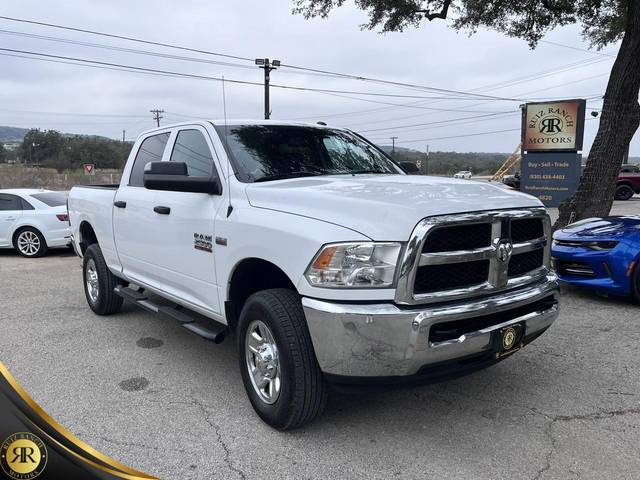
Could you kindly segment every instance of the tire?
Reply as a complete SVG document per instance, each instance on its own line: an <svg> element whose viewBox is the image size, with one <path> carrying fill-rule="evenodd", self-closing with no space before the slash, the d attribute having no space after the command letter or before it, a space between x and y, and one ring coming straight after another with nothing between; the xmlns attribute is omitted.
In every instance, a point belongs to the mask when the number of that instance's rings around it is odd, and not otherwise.
<svg viewBox="0 0 640 480"><path fill-rule="evenodd" d="M300 299L296 292L286 289L270 289L253 294L246 302L241 312L238 327L239 360L243 383L252 405L256 412L264 422L277 429L282 430L294 429L309 423L323 411L327 397L327 388L317 361L307 326ZM255 382L265 381L271 375L267 386L261 391ZM251 374L252 369L256 372L256 376ZM259 353L255 353L257 344ZM256 340L255 332L260 340ZM276 361L268 361L274 357Z"/></svg>
<svg viewBox="0 0 640 480"><path fill-rule="evenodd" d="M40 231L32 227L23 227L16 232L14 236L14 246L20 255L29 258L36 258L45 255L48 249L45 238Z"/></svg>
<svg viewBox="0 0 640 480"><path fill-rule="evenodd" d="M622 184L624 185L621 185L617 186L614 196L615 200L623 200L625 201L630 199L634 194L635 193L633 189L628 185Z"/></svg>
<svg viewBox="0 0 640 480"><path fill-rule="evenodd" d="M83 256L83 281L86 300L93 312L99 315L108 315L117 312L121 307L123 303L123 298L114 293L114 289L119 282L118 278L113 275L109 270L103 256L99 245L94 243L88 247Z"/></svg>

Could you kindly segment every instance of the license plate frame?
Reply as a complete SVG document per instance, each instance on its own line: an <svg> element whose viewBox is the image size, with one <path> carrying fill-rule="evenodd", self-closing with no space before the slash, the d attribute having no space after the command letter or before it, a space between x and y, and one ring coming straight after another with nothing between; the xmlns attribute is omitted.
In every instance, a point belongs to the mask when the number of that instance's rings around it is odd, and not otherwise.
<svg viewBox="0 0 640 480"><path fill-rule="evenodd" d="M493 331L491 337L491 341L492 349L495 353L496 358L502 358L510 355L522 349L524 345L523 341L525 337L526 330L526 326L525 322L519 322L499 328Z"/></svg>

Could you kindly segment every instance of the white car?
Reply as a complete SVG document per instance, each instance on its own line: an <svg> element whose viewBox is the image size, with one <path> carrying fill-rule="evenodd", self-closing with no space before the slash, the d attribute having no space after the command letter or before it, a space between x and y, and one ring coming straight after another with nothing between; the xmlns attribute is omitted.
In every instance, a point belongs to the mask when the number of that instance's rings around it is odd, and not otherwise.
<svg viewBox="0 0 640 480"><path fill-rule="evenodd" d="M0 194L0 248L15 248L22 255L26 257L39 257L45 254L48 248L69 246L71 239L66 202L67 198L66 193L40 189L1 189Z"/></svg>
<svg viewBox="0 0 640 480"><path fill-rule="evenodd" d="M460 171L455 174L454 173L454 178L469 179L471 178L472 174L470 171Z"/></svg>

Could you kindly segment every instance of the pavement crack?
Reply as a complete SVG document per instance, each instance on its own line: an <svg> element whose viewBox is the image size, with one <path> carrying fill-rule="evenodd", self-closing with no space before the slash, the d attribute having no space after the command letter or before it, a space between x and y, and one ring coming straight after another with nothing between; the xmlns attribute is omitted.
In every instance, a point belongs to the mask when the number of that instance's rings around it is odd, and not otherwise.
<svg viewBox="0 0 640 480"><path fill-rule="evenodd" d="M551 446L549 450L545 456L545 460L543 466L537 470L532 480L540 480L544 474L551 469L551 461L553 456L556 452L557 446L557 441L553 434L553 428L556 423L561 422L567 422L584 420L588 421L603 420L621 416L636 414L640 414L640 407L633 407L633 408L610 410L603 410L585 414L561 415L556 415L551 417L543 413L536 410L535 412L546 417L549 421L544 431L550 442ZM579 476L576 472L570 472L576 475Z"/></svg>
<svg viewBox="0 0 640 480"><path fill-rule="evenodd" d="M231 457L231 452L229 447L226 443L222 436L219 425L216 424L210 417L210 413L207 406L197 400L192 399L191 403L199 408L203 412L205 421L210 425L213 430L218 442L221 446L224 452L223 459L224 462L230 470L236 473L241 480L246 480L247 476L243 470L235 466L235 465Z"/></svg>

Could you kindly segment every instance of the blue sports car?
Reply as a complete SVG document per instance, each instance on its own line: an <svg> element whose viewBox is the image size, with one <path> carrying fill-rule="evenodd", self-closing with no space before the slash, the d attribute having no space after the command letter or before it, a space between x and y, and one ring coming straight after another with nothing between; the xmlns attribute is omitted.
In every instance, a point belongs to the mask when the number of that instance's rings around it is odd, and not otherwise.
<svg viewBox="0 0 640 480"><path fill-rule="evenodd" d="M637 216L614 216L603 218L592 218L579 221L555 232L553 236L552 255L555 269L562 281L575 285L588 287L602 293L631 296L640 303L640 215Z"/></svg>

